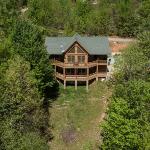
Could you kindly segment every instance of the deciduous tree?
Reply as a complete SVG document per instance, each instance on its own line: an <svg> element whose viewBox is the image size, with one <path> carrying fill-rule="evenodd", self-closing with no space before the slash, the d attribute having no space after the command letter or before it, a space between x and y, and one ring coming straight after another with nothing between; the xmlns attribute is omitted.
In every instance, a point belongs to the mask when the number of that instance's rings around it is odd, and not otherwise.
<svg viewBox="0 0 150 150"><path fill-rule="evenodd" d="M39 143L38 143L37 139L40 141L43 142L41 146L47 147L46 144L46 138L44 141L44 138L40 140L42 131L41 130L44 126L43 120L44 116L44 112L42 117L41 115L42 107L43 100L40 95L38 91L38 89L36 85L37 80L36 79L33 72L30 69L30 64L24 60L24 59L17 55L15 55L15 57L9 60L8 61L8 68L6 69L5 76L3 76L0 80L2 84L0 84L1 93L0 96L0 117L1 121L0 123L1 127L0 132L1 136L0 140L1 148L4 149L8 150L13 149L21 149L22 146L26 149L29 145L24 142L27 142L27 138L26 141L20 140L25 138L28 132L33 132L35 133L30 135L28 140L33 140L33 136L37 135L37 138L32 142L35 142L32 146L33 149L37 147ZM22 145L23 143L26 145Z"/></svg>

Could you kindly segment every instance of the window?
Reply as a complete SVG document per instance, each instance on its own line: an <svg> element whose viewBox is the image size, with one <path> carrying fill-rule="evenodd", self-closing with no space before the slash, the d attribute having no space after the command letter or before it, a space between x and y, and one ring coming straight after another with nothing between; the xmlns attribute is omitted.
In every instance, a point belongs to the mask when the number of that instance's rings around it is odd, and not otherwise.
<svg viewBox="0 0 150 150"><path fill-rule="evenodd" d="M69 56L68 57L68 63L74 63L75 61L75 56L71 55Z"/></svg>
<svg viewBox="0 0 150 150"><path fill-rule="evenodd" d="M73 47L67 52L70 53L75 53L75 47Z"/></svg>
<svg viewBox="0 0 150 150"><path fill-rule="evenodd" d="M87 74L86 69L78 69L78 73L77 71L78 75L86 75Z"/></svg>
<svg viewBox="0 0 150 150"><path fill-rule="evenodd" d="M81 48L77 47L77 53L84 53L84 52Z"/></svg>
<svg viewBox="0 0 150 150"><path fill-rule="evenodd" d="M74 69L66 69L66 75L74 75L75 73Z"/></svg>
<svg viewBox="0 0 150 150"><path fill-rule="evenodd" d="M85 63L85 56L78 56L78 62L81 63Z"/></svg>

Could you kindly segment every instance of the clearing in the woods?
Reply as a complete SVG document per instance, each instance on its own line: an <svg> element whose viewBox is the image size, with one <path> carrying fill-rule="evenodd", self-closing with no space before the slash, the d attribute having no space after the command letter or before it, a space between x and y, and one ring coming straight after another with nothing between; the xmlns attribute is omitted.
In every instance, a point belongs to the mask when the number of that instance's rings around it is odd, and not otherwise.
<svg viewBox="0 0 150 150"><path fill-rule="evenodd" d="M49 144L50 144L50 149L53 150L97 150L100 143L100 124L104 118L107 104L107 100L111 94L111 89L109 89L105 82L100 82L100 81L92 84L89 89L89 92L87 93L84 86L80 86L77 91L74 90L74 86L68 86L66 90L63 90L63 88L60 88L60 94L56 101L52 103L52 108L50 108L51 116L51 123L53 127L52 132L52 133L54 137Z"/></svg>

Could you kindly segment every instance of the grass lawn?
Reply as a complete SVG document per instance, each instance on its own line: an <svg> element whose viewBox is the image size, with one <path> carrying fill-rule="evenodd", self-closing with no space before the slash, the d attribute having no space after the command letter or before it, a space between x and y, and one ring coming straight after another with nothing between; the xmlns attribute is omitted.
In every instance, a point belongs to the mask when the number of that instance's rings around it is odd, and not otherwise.
<svg viewBox="0 0 150 150"><path fill-rule="evenodd" d="M75 91L74 86L68 86L66 90L63 90L62 86L61 88L60 86L60 94L56 101L52 104L52 108L50 108L51 116L51 123L53 127L52 132L54 138L51 142L50 145L50 149L55 150L94 150L98 149L98 145L100 141L99 134L100 134L100 130L99 126L103 116L106 109L106 100L109 96L111 92L110 91L107 86L105 82L96 82L90 86L88 94L85 89L85 86L78 87L78 91Z"/></svg>

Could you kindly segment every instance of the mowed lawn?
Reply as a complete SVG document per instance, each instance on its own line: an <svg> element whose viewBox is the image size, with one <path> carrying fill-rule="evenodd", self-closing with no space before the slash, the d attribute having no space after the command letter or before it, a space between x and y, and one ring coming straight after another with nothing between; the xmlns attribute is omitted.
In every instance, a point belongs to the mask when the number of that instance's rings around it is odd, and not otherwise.
<svg viewBox="0 0 150 150"><path fill-rule="evenodd" d="M52 133L54 137L50 143L50 149L53 150L97 150L100 142L100 123L102 120L104 116L106 109L106 104L107 100L110 95L111 91L107 87L105 82L100 82L100 81L92 84L89 88L89 92L87 93L85 89L85 86L80 86L77 91L75 91L74 86L67 86L67 90L63 90L63 87L60 87L60 94L56 101L52 103L52 108L50 108L51 116L50 120L53 128Z"/></svg>

